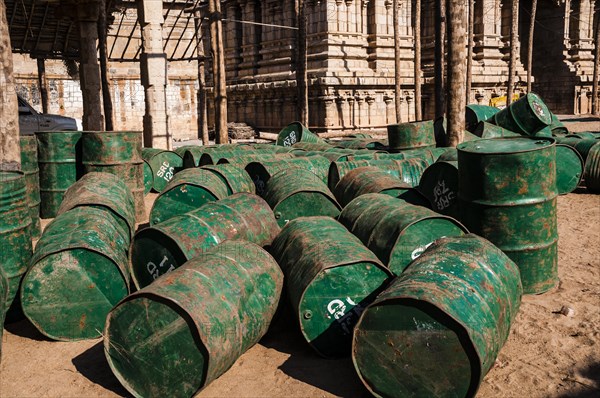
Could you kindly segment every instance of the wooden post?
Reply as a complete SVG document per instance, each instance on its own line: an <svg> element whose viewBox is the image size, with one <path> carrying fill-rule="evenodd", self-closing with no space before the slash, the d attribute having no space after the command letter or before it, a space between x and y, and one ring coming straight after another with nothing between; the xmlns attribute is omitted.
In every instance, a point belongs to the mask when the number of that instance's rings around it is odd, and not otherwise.
<svg viewBox="0 0 600 398"><path fill-rule="evenodd" d="M435 113L436 118L444 116L446 110L445 103L445 75L444 71L445 59L446 22L446 0L435 0L434 20L435 30L434 64L434 79Z"/></svg>
<svg viewBox="0 0 600 398"><path fill-rule="evenodd" d="M510 54L509 63L507 95L506 102L506 106L509 106L512 102L514 90L517 55L518 26L518 12L519 0L511 0L511 9L510 48Z"/></svg>
<svg viewBox="0 0 600 398"><path fill-rule="evenodd" d="M211 37L211 50L213 57L213 73L214 87L215 117L216 144L229 143L227 121L227 100L226 73L224 56L222 18L220 4L220 0L209 0L209 17Z"/></svg>
<svg viewBox="0 0 600 398"><path fill-rule="evenodd" d="M421 77L421 0L415 0L414 9L414 72L415 94L415 119L418 121L422 119L422 104L421 84L422 86Z"/></svg>
<svg viewBox="0 0 600 398"><path fill-rule="evenodd" d="M297 95L297 115L298 119L304 126L308 127L309 123L308 103L307 66L307 39L306 34L307 22L305 0L297 0L296 4L297 8L297 25L298 29L297 42L297 60L296 69Z"/></svg>
<svg viewBox="0 0 600 398"><path fill-rule="evenodd" d="M110 131L114 131L113 114L113 107L108 76L107 41L106 33L107 29L106 2L104 0L99 3L98 34L98 44L100 68L101 81L104 112L105 130Z"/></svg>
<svg viewBox="0 0 600 398"><path fill-rule="evenodd" d="M532 6L531 13L529 35L528 39L528 43L527 74L527 93L531 92L532 88L532 60L533 52L534 32L536 15L537 7L537 0L532 0Z"/></svg>
<svg viewBox="0 0 600 398"><path fill-rule="evenodd" d="M469 8L468 10L469 14L468 27L467 62L466 90L466 104L469 104L471 101L472 75L473 53L474 28L475 0L469 0Z"/></svg>
<svg viewBox="0 0 600 398"><path fill-rule="evenodd" d="M599 81L600 77L599 75L600 73L600 13L598 13L595 32L595 51L593 76L592 95L592 113L597 116L600 115Z"/></svg>
<svg viewBox="0 0 600 398"><path fill-rule="evenodd" d="M461 0L450 0L447 8L448 61L447 119L448 145L455 148L464 139L466 95L466 34L467 23L466 8L465 2Z"/></svg>
<svg viewBox="0 0 600 398"><path fill-rule="evenodd" d="M48 112L48 85L46 76L45 63L45 59L41 58L37 58L38 83L38 87L39 89L42 106L42 113L46 114L50 112Z"/></svg>
<svg viewBox="0 0 600 398"><path fill-rule="evenodd" d="M0 132L0 170L20 170L21 166L21 158L19 136L18 113L18 103L15 91L15 82L13 72L13 57L5 4L4 0L0 0Z"/></svg>
<svg viewBox="0 0 600 398"><path fill-rule="evenodd" d="M197 104L198 136L198 138L202 140L203 145L209 145L208 127L207 118L207 99L206 92L205 69L205 56L203 39L202 20L202 16L200 10L195 10L194 17L196 36L196 43L198 63L198 81Z"/></svg>
<svg viewBox="0 0 600 398"><path fill-rule="evenodd" d="M395 103L396 123L402 123L401 106L401 61L400 57L401 53L400 39L399 24L399 0L393 0L392 6L393 8L393 23L394 41L395 75L395 89L394 91Z"/></svg>

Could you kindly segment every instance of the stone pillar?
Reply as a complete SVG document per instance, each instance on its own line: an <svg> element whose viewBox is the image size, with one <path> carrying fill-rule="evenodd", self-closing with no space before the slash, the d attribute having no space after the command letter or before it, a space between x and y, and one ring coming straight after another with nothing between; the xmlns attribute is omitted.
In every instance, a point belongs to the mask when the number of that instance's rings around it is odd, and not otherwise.
<svg viewBox="0 0 600 398"><path fill-rule="evenodd" d="M142 52L140 58L141 81L144 88L145 98L145 112L143 120L144 146L170 150L172 146L168 125L168 120L166 104L167 66L166 55L163 50L162 25L164 24L162 2L151 0L138 0L138 18L142 31Z"/></svg>
<svg viewBox="0 0 600 398"><path fill-rule="evenodd" d="M98 2L94 1L84 1L77 4L77 16L79 28L80 44L80 82L83 100L83 116L82 121L84 130L93 131L104 131L104 119L102 107L102 98L100 72L97 50L98 38L97 19L98 21Z"/></svg>

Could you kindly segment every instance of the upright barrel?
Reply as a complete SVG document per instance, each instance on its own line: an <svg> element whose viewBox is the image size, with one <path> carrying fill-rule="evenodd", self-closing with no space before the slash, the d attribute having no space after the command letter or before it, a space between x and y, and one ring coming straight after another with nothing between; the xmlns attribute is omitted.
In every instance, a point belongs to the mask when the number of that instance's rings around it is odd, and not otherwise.
<svg viewBox="0 0 600 398"><path fill-rule="evenodd" d="M474 397L482 380L493 365L501 348L505 343L520 306L522 290L518 267L503 253L489 242L475 235L445 238L437 241L382 293L363 313L355 329L353 340L352 360L359 376L371 393L378 397Z"/></svg>
<svg viewBox="0 0 600 398"><path fill-rule="evenodd" d="M9 285L9 292L6 304L7 309L11 306L18 293L21 280L27 270L32 254L32 245L30 233L31 218L29 214L25 177L24 173L15 171L0 171L0 212L1 216L0 221L0 266L3 270Z"/></svg>
<svg viewBox="0 0 600 398"><path fill-rule="evenodd" d="M489 240L505 252L519 267L525 293L542 293L552 288L558 280L557 221L556 147L553 138L528 138L524 137L487 140L458 144L459 175L459 189L458 194L460 218L470 231Z"/></svg>
<svg viewBox="0 0 600 398"><path fill-rule="evenodd" d="M287 126L280 131L277 138L277 145L284 146L291 146L298 142L317 143L325 143L325 141L312 132L306 127L299 122L292 122Z"/></svg>
<svg viewBox="0 0 600 398"><path fill-rule="evenodd" d="M389 147L390 149L399 150L422 148L432 148L436 146L433 120L429 120L427 121L422 121L389 125L387 126Z"/></svg>
<svg viewBox="0 0 600 398"><path fill-rule="evenodd" d="M153 189L157 192L161 192L176 173L181 170L183 163L182 157L176 153L172 151L163 150L155 148L142 148L142 158L149 164L153 174Z"/></svg>
<svg viewBox="0 0 600 398"><path fill-rule="evenodd" d="M499 112L494 115L489 121L499 126L522 135L529 136L534 136L538 132L548 126L552 123L552 114L541 98L536 93L528 93Z"/></svg>
<svg viewBox="0 0 600 398"><path fill-rule="evenodd" d="M442 237L463 235L467 230L456 220L450 217L442 215L424 207L412 205L402 200L385 195L375 193L361 196L350 202L343 210L338 219L346 228L356 236L396 275L400 275L413 260L417 258L437 239Z"/></svg>
<svg viewBox="0 0 600 398"><path fill-rule="evenodd" d="M286 280L287 292L304 337L315 351L325 357L337 357L349 355L353 328L361 312L385 286L391 275L373 253L339 223L330 217L306 217L290 221L273 242L271 252L283 271Z"/></svg>
<svg viewBox="0 0 600 398"><path fill-rule="evenodd" d="M600 193L600 142L590 149L587 160L585 164L585 172L584 177L586 186L589 191L593 193Z"/></svg>
<svg viewBox="0 0 600 398"><path fill-rule="evenodd" d="M25 135L20 137L21 157L21 170L24 172L27 192L29 212L32 220L30 231L32 238L37 238L41 235L40 212L40 203L39 168L38 163L37 140L34 135Z"/></svg>
<svg viewBox="0 0 600 398"><path fill-rule="evenodd" d="M144 198L144 164L141 156L142 144L142 133L134 131L111 131L109 132L84 132L82 138L82 155L85 172L106 172L114 174L123 179L133 194L136 211L136 222L142 222L146 217Z"/></svg>
<svg viewBox="0 0 600 398"><path fill-rule="evenodd" d="M234 239L251 241L262 246L269 245L280 230L268 204L258 196L247 193L239 193L215 202L210 202L193 211L177 216L148 228L139 231L134 237L130 253L130 265L132 278L136 287L141 288L147 286L160 276L179 267L184 263L226 240Z"/></svg>
<svg viewBox="0 0 600 398"><path fill-rule="evenodd" d="M80 163L81 159L81 143L82 133L75 131L50 131L46 132L37 132L36 136L38 148L38 155L40 186L40 215L42 219L54 218L62 201L64 193L83 173L82 172Z"/></svg>
<svg viewBox="0 0 600 398"><path fill-rule="evenodd" d="M242 354L259 341L267 331L277 308L283 284L283 276L278 265L266 251L249 242L229 241L187 262L183 266L123 300L108 315L104 336L105 354L111 369L126 389L135 396L154 397L191 397L225 372Z"/></svg>

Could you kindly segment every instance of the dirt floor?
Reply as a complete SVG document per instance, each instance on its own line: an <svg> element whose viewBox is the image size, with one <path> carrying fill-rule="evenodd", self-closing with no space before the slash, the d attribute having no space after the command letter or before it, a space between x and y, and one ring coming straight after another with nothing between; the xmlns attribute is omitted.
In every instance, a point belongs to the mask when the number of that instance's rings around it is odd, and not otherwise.
<svg viewBox="0 0 600 398"><path fill-rule="evenodd" d="M600 397L600 195L591 195L580 189L574 193L558 198L559 238L559 286L546 294L524 297L519 314L506 344L501 351L495 365L485 378L477 396L481 398L512 397L574 397L585 398ZM266 337L241 357L230 370L200 393L199 397L327 397L331 396L362 397L370 396L356 375L350 360L324 360L317 356L303 340L290 316L276 319ZM0 374L0 397L106 397L129 396L111 372L104 358L102 340L68 343L48 341L25 320L8 326L4 333ZM574 312L571 317L559 313L563 306L572 308ZM576 130L581 131L593 129L587 126Z"/></svg>

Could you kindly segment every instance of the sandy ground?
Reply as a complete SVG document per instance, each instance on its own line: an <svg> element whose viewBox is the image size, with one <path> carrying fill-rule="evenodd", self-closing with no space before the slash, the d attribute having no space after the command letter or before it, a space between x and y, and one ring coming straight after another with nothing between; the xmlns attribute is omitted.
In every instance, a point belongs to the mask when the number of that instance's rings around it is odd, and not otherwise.
<svg viewBox="0 0 600 398"><path fill-rule="evenodd" d="M544 295L524 297L520 311L507 342L501 351L495 365L484 379L478 394L479 398L514 397L572 397L585 398L600 397L600 195L590 195L582 189L558 199L559 238L559 269L560 285ZM357 378L350 359L336 360L322 360L306 345L289 315L274 320L269 332L260 343L249 350L226 373L200 393L198 397L369 397L368 393ZM106 397L129 396L111 372L104 357L101 340L68 343L48 341L25 320L8 326L4 333L0 374L0 397ZM562 305L574 309L573 317L559 314ZM592 127L582 128L577 131L591 130L599 125L596 120ZM149 205L156 195L148 196Z"/></svg>

